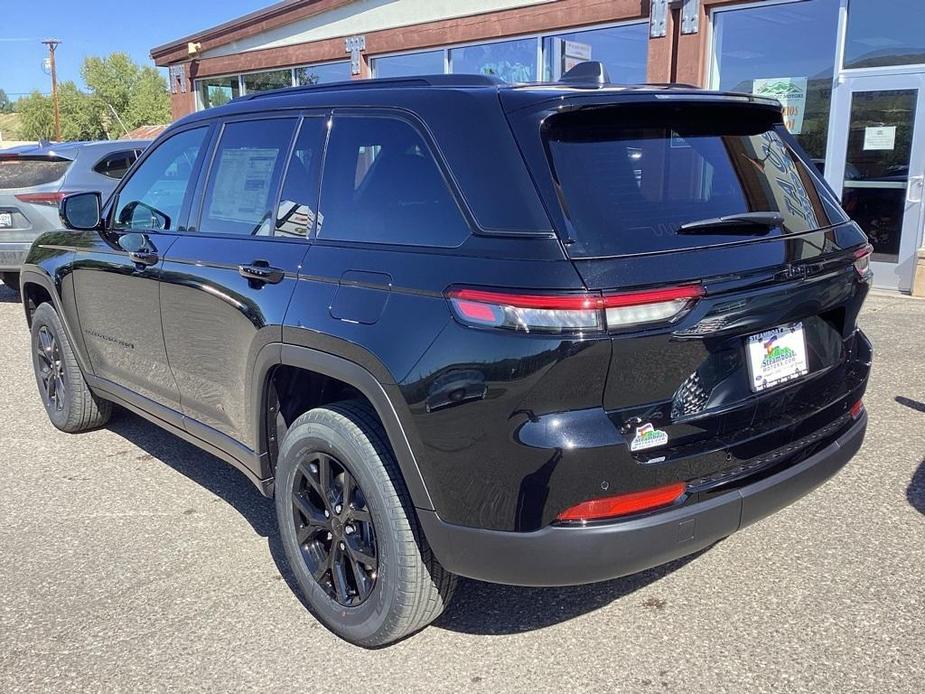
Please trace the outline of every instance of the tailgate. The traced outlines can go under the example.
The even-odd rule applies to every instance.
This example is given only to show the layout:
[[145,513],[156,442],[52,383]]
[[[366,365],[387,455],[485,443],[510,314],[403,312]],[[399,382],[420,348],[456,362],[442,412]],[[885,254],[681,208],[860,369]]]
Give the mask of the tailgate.
[[[800,423],[831,407],[829,420],[845,413],[853,402],[847,402],[859,382],[849,377],[856,354],[856,318],[869,286],[854,268],[854,254],[836,251],[840,236],[845,244],[858,240],[858,230],[850,227],[755,245],[681,252],[668,265],[657,257],[575,261],[583,276],[605,283],[623,279],[643,284],[658,276],[673,284],[699,283],[705,293],[688,311],[667,324],[636,327],[612,332],[612,357],[603,397],[604,409],[632,443],[638,427],[649,425],[666,435],[661,444],[630,450],[639,462],[682,460],[690,468],[684,478],[691,479],[749,460],[828,423],[818,421],[805,432]],[[773,339],[768,340],[768,330],[797,327],[803,366],[779,382],[756,383],[757,368],[748,362],[751,348],[772,359]],[[740,272],[704,276],[704,268],[735,262]],[[770,259],[778,258],[779,264],[747,269]],[[750,338],[764,334],[761,345],[749,347]],[[736,446],[739,451],[730,457],[726,449]]]
[[61,182],[74,160],[62,156],[47,154],[32,154],[0,153],[0,241],[18,242],[33,240],[35,229],[42,230],[49,226],[46,220],[51,219],[53,224],[57,217],[57,197],[53,194],[60,189]]
[[847,217],[781,122],[779,109],[711,95],[705,99],[624,101],[612,96],[580,97],[550,109],[510,113],[511,122],[569,255],[587,288],[620,299],[628,292],[654,303],[660,289],[697,289],[691,300],[647,304],[607,322],[612,338],[612,357],[603,398],[604,409],[624,434],[630,454],[640,463],[672,463],[672,478],[709,479],[818,432],[847,414],[862,379],[860,370],[852,376],[855,361],[865,359],[856,344],[855,319],[869,287],[869,272],[855,264],[867,238]]

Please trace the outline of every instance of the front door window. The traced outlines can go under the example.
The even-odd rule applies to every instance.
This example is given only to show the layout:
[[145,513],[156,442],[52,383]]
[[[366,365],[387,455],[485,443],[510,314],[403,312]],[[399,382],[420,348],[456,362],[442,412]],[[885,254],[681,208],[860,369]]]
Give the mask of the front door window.
[[179,225],[182,208],[189,195],[190,183],[208,128],[204,126],[183,131],[161,142],[132,174],[118,193],[118,202],[113,219],[113,228],[121,230],[175,230]]

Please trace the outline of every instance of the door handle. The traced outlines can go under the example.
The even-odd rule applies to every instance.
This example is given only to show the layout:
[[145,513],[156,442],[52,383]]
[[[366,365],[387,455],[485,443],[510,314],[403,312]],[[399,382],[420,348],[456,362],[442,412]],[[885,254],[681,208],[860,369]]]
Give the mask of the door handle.
[[925,177],[921,176],[914,176],[909,178],[907,190],[907,203],[914,204],[922,202],[923,192],[923,187],[925,187]]
[[138,251],[133,251],[128,253],[130,260],[140,269],[154,265],[160,260],[157,252],[150,250],[140,250]]
[[264,284],[276,284],[282,281],[285,275],[284,271],[278,268],[271,267],[267,261],[261,260],[256,260],[248,265],[239,265],[239,274],[251,283],[261,287]]
[[120,236],[117,241],[119,248],[127,253],[129,259],[135,266],[139,272],[155,264],[159,261],[159,256],[156,249],[145,233],[132,232]]

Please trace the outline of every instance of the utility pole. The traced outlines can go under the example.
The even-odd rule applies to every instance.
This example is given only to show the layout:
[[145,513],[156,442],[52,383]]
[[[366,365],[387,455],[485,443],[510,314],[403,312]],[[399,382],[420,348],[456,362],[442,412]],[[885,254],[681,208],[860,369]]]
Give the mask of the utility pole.
[[52,96],[54,117],[55,133],[55,139],[59,141],[61,140],[60,122],[55,59],[55,51],[57,47],[62,41],[53,39],[48,39],[41,42],[49,48],[49,62],[52,85]]

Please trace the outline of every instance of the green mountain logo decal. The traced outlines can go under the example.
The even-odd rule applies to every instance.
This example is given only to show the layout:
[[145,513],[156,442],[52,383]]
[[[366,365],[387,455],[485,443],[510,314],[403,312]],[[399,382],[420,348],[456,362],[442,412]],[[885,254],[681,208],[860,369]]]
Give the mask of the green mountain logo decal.
[[760,90],[759,94],[777,97],[787,97],[802,96],[805,91],[797,85],[790,81],[782,80],[765,84]]
[[796,356],[795,352],[789,347],[775,346],[767,352],[762,361],[762,366],[766,367],[770,365],[795,358]]
[[651,423],[646,423],[641,426],[636,428],[636,434],[631,443],[631,451],[635,451],[664,445],[668,443],[668,436],[666,432],[662,430],[655,429]]

